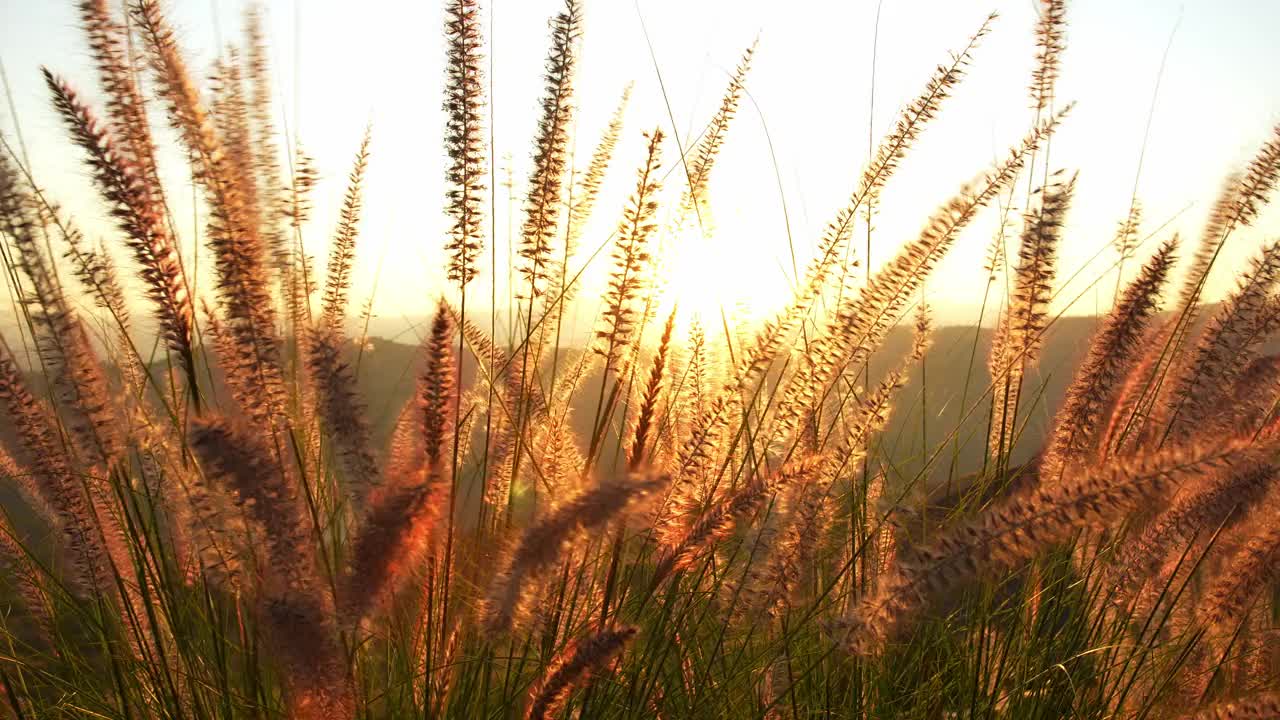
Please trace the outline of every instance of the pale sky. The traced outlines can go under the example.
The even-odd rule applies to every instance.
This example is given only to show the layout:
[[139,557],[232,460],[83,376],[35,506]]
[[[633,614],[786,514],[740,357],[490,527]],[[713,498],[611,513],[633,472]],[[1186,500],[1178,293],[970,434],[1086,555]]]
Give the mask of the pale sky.
[[[760,43],[744,101],[711,181],[714,234],[678,247],[670,293],[705,313],[715,301],[748,302],[761,314],[783,301],[792,279],[786,217],[802,267],[826,222],[847,198],[867,157],[869,114],[877,140],[951,50],[959,50],[991,9],[1001,13],[965,79],[885,190],[873,237],[872,268],[917,234],[929,213],[1024,134],[1032,119],[1027,98],[1036,7],[1033,0],[884,0],[875,61],[874,113],[869,112],[876,0],[795,3],[772,0],[588,0],[579,76],[577,149],[583,165],[625,85],[636,82],[621,145],[583,245],[590,249],[606,240],[634,183],[646,128],[673,129],[654,65],[655,56],[680,139],[688,140],[710,116],[742,51],[758,34]],[[1279,118],[1280,2],[1269,0],[1076,0],[1069,5],[1069,32],[1057,97],[1079,104],[1052,144],[1051,165],[1081,173],[1060,260],[1060,279],[1079,275],[1059,296],[1074,299],[1114,263],[1116,254],[1106,247],[1128,207],[1161,57],[1172,37],[1138,187],[1149,231],[1166,222],[1193,240],[1225,174],[1245,164]],[[368,121],[374,132],[352,310],[367,298],[381,267],[375,308],[384,329],[429,312],[443,281],[442,8],[439,2],[277,0],[266,3],[279,95],[279,124],[317,160],[322,180],[305,242],[322,267],[352,155]],[[0,0],[0,52],[36,178],[95,236],[109,232],[80,163],[82,155],[66,142],[37,71],[41,63],[64,75],[95,102],[94,75],[76,23],[73,0]],[[554,0],[495,0],[481,4],[492,17],[491,54],[496,165],[511,155],[518,192],[527,175],[548,35],[546,21],[561,5]],[[944,323],[973,323],[986,279],[980,267],[998,218],[991,210],[967,231],[925,289]],[[170,15],[193,67],[205,74],[219,45],[240,39],[241,0],[173,0]],[[1269,209],[1254,229],[1234,235],[1208,290],[1215,299],[1231,286],[1234,270],[1280,227],[1280,213]],[[161,159],[174,189],[174,210],[185,222],[184,244],[191,245],[189,182],[177,154]],[[506,283],[507,191],[500,187],[494,221],[500,298]],[[1110,305],[1114,271],[1070,310],[1091,314]],[[14,117],[7,102],[0,110],[0,130],[14,138]],[[489,257],[471,296],[489,297]],[[669,141],[664,164],[673,169],[679,154]],[[602,262],[588,272],[590,289],[606,268]],[[584,304],[583,324],[596,308]],[[128,273],[124,250],[115,254]]]

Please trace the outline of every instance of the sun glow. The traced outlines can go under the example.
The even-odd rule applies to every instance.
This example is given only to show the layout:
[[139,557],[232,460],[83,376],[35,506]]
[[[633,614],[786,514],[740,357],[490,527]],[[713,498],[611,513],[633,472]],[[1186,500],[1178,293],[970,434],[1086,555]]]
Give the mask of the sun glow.
[[765,242],[736,243],[724,237],[702,238],[694,236],[675,243],[657,273],[662,295],[659,314],[663,318],[675,309],[679,324],[685,326],[696,317],[706,327],[720,326],[723,322],[735,331],[751,327],[768,317],[787,302],[791,292],[790,279],[769,253],[761,250]]

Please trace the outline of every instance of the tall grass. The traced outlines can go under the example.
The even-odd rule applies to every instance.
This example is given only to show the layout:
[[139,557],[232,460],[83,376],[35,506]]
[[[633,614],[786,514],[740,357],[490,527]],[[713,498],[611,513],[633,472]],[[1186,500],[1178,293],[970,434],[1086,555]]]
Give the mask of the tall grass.
[[[1017,460],[1046,335],[1076,176],[1050,164],[1050,142],[1072,107],[1055,96],[1068,19],[1063,0],[1042,1],[1025,138],[958,190],[878,271],[857,279],[847,259],[855,229],[874,222],[878,197],[975,61],[993,14],[903,110],[823,235],[790,300],[759,327],[678,327],[661,307],[663,249],[715,206],[708,185],[750,79],[753,44],[731,76],[721,105],[689,147],[654,128],[615,233],[590,257],[578,248],[623,130],[628,91],[584,166],[570,153],[583,7],[571,0],[554,19],[519,235],[508,338],[475,314],[468,292],[494,249],[483,26],[477,0],[445,2],[446,232],[438,259],[448,283],[421,291],[437,306],[416,367],[416,388],[382,447],[359,383],[369,312],[348,310],[368,157],[384,151],[368,133],[359,144],[322,280],[299,242],[315,178],[300,152],[286,174],[270,109],[270,68],[258,12],[247,14],[243,49],[228,51],[202,89],[157,0],[129,0],[123,14],[103,0],[83,0],[79,13],[104,104],[92,108],[71,80],[45,70],[51,101],[115,225],[108,243],[91,247],[5,142],[0,159],[0,247],[20,329],[0,346],[0,472],[10,492],[0,531],[5,604],[0,692],[12,718],[734,717],[951,718],[1275,718],[1280,567],[1280,364],[1262,349],[1280,327],[1280,244],[1266,244],[1222,305],[1201,304],[1205,277],[1231,233],[1254,222],[1280,177],[1280,129],[1224,187],[1171,312],[1159,312],[1180,244],[1164,237],[1103,319],[1037,454]],[[902,473],[877,442],[910,380],[922,375],[934,328],[919,291],[962,230],[996,201],[1025,207],[984,388],[964,388],[961,428],[925,442],[923,469]],[[209,213],[200,239],[213,262],[209,290],[184,265],[155,160],[151,117],[171,124]],[[562,322],[588,266],[609,274],[589,347],[571,347]],[[871,359],[914,311],[912,349],[872,383]],[[145,291],[146,325],[129,315],[113,258],[122,251]],[[988,438],[980,468],[938,463],[963,434]],[[1136,200],[1116,237],[1122,259],[1134,256],[1144,238]],[[108,321],[94,325],[76,299],[84,294]],[[145,333],[159,338],[159,362],[134,341]]]

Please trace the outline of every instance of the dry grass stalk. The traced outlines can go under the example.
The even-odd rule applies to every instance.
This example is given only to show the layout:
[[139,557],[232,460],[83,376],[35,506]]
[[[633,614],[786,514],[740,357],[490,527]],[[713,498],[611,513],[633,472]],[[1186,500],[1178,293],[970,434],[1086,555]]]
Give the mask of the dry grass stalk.
[[[625,88],[613,113],[593,152],[587,167],[575,184],[567,219],[565,257],[572,256],[591,216],[620,138],[626,112],[633,86],[629,83]],[[569,291],[562,282],[561,293]],[[560,302],[566,302],[570,296],[566,296]],[[562,267],[561,272],[563,278],[566,269]]]
[[331,243],[323,297],[320,325],[340,338],[344,330],[344,315],[351,283],[351,275],[360,218],[363,203],[362,186],[367,167],[371,134],[367,128],[353,164],[340,212],[338,225]]
[[[0,512],[0,563],[12,577],[17,588],[19,600],[26,606],[45,642],[50,642],[54,633],[54,613],[41,581],[42,571],[32,560],[5,512]],[[19,466],[4,447],[0,447],[0,478],[19,487],[24,500],[37,511],[50,527],[58,528],[58,517],[45,501],[29,472]]]
[[482,248],[484,177],[486,170],[486,152],[481,115],[484,99],[483,79],[481,64],[483,60],[479,10],[477,0],[454,0],[447,5],[445,25],[447,49],[445,110],[447,114],[445,144],[450,160],[447,172],[446,209],[451,218],[450,237],[445,249],[449,256],[448,276],[464,290],[476,273],[476,261]]
[[[33,510],[51,527],[56,527],[59,521],[56,508],[49,502],[46,489],[40,478],[16,460],[3,443],[0,443],[0,476],[15,489],[24,503]],[[6,385],[10,377],[6,370],[3,374]],[[8,360],[3,358],[0,362],[1,368]],[[23,454],[20,447],[17,455]]]
[[355,625],[389,604],[390,600],[412,576],[427,551],[440,516],[441,499],[449,491],[440,477],[425,477],[420,479],[384,485],[373,494],[352,547],[350,565],[343,577],[339,592],[340,613],[344,623]]
[[25,188],[7,157],[0,156],[0,228],[17,251],[14,260],[30,284],[30,298],[24,298],[43,369],[49,379],[57,406],[73,441],[76,458],[100,480],[105,480],[112,466],[119,462],[124,451],[123,440],[117,424],[106,377],[98,361],[87,331],[79,317],[72,309],[40,237],[44,220],[36,213],[40,208],[37,195]]
[[750,68],[752,59],[757,47],[757,41],[747,48],[732,75],[719,107],[695,146],[683,159],[688,184],[677,207],[673,232],[678,234],[679,229],[689,214],[693,213],[698,217],[700,226],[706,221],[703,217],[708,203],[707,197],[710,175],[738,108],[745,88],[745,80]]
[[629,628],[603,630],[581,641],[566,646],[555,658],[544,675],[531,690],[530,704],[525,714],[525,720],[542,720],[557,713],[575,687],[580,686],[622,652],[626,645],[637,632],[635,628]]
[[1054,427],[1042,458],[1041,478],[1048,482],[1055,482],[1065,464],[1081,459],[1098,446],[1100,440],[1099,425],[1104,421],[1104,412],[1119,390],[1116,385],[1128,375],[1142,348],[1141,341],[1151,318],[1157,310],[1160,294],[1175,260],[1178,238],[1174,236],[1157,250],[1126,289],[1123,295],[1094,336],[1085,360],[1078,369],[1061,408],[1054,417]]
[[732,533],[735,523],[757,509],[776,492],[796,484],[808,482],[818,469],[818,463],[812,459],[805,459],[767,477],[746,482],[726,498],[699,515],[693,511],[664,518],[660,527],[659,542],[661,553],[655,570],[653,583],[655,587],[670,574],[689,568],[698,558],[711,551]]
[[870,653],[901,637],[927,602],[977,577],[1010,568],[1085,527],[1106,527],[1119,516],[1137,509],[1141,503],[1158,500],[1189,480],[1215,469],[1257,460],[1264,448],[1254,446],[1248,437],[1229,441],[1172,448],[1121,459],[1101,467],[1071,468],[1058,485],[1011,497],[901,560],[871,596],[862,601],[851,616],[834,624],[853,652]]
[[265,541],[263,547],[266,565],[263,569],[265,585],[269,592],[282,592],[287,589],[313,586],[316,581],[310,526],[295,479],[275,459],[274,451],[245,423],[223,417],[201,418],[193,423],[191,433],[192,446],[206,471],[260,529]]
[[[1244,172],[1229,175],[1211,211],[1192,262],[1179,293],[1179,301],[1165,335],[1160,338],[1160,360],[1152,363],[1153,369],[1143,386],[1147,405],[1157,405],[1157,421],[1161,409],[1170,405],[1166,402],[1168,389],[1162,388],[1157,380],[1162,381],[1177,358],[1198,315],[1198,304],[1211,269],[1228,238],[1236,228],[1250,225],[1267,202],[1280,176],[1280,125],[1276,126],[1273,137],[1262,146]],[[1147,392],[1147,386],[1155,387],[1155,391]]]
[[780,527],[763,529],[755,552],[761,564],[760,568],[750,570],[745,600],[737,610],[743,613],[761,612],[775,618],[782,616],[790,604],[793,594],[798,591],[805,568],[819,553],[819,544],[832,522],[832,499],[826,488],[816,482],[807,482],[794,489],[785,505],[789,510]]
[[108,0],[84,0],[79,3],[80,19],[98,73],[100,85],[106,96],[106,115],[110,120],[114,135],[124,144],[123,154],[126,161],[139,169],[140,180],[153,192],[162,192],[155,162],[155,148],[146,116],[145,101],[138,85],[129,55],[127,30],[112,18]]
[[1041,0],[1038,8],[1040,17],[1035,30],[1036,54],[1036,66],[1034,70],[1030,89],[1034,110],[1038,113],[1051,108],[1055,95],[1056,82],[1060,73],[1061,56],[1065,49],[1066,13],[1066,0]]
[[1244,546],[1226,561],[1224,573],[1210,584],[1202,616],[1209,627],[1221,633],[1232,633],[1258,599],[1259,595],[1274,584],[1280,571],[1280,528],[1274,525],[1275,512],[1280,505],[1277,501],[1280,496],[1273,488],[1270,499],[1253,514],[1255,521],[1250,526]]
[[289,219],[294,241],[287,251],[287,257],[275,258],[282,273],[282,294],[288,322],[297,337],[303,340],[313,324],[313,315],[310,298],[315,290],[310,260],[301,244],[302,226],[307,222],[313,209],[311,193],[318,180],[318,175],[312,158],[300,146],[295,148],[292,166],[292,176],[289,186],[284,189],[284,198],[281,202],[283,216]]
[[211,78],[211,95],[209,113],[216,129],[221,148],[225,153],[224,160],[232,173],[226,180],[235,185],[246,221],[255,232],[262,233],[262,206],[256,168],[258,164],[255,151],[249,104],[244,78],[244,68],[239,47],[228,45],[223,56],[215,62]]
[[[57,646],[54,641],[56,631],[52,606],[44,589],[43,572],[32,560],[9,520],[7,514],[0,514],[0,567],[12,580],[17,597],[34,623],[40,641],[52,647],[57,653]],[[0,457],[0,477],[10,476],[10,468],[5,466],[6,457]]]
[[388,444],[385,476],[389,479],[412,476],[422,465],[423,454],[422,419],[421,410],[417,402],[408,402],[401,410],[393,426]]
[[[221,358],[227,375],[240,375],[238,383],[252,391],[236,398],[261,427],[274,428],[283,416],[285,403],[279,344],[277,337],[257,208],[250,205],[245,193],[249,175],[235,171],[245,158],[236,159],[236,147],[229,153],[192,80],[173,33],[156,0],[136,0],[130,5],[131,17],[144,40],[160,97],[164,100],[170,122],[180,136],[190,156],[195,177],[205,191],[211,214],[207,232],[209,246],[215,257],[220,305],[225,316],[227,334],[236,341],[228,344],[234,355]],[[243,155],[247,146],[241,141],[238,151]]]
[[266,251],[278,271],[287,272],[290,268],[291,249],[285,221],[289,218],[289,205],[279,161],[279,147],[276,141],[269,57],[262,7],[252,3],[245,10],[243,29],[245,52],[245,76],[249,89],[247,101],[250,135],[249,139],[254,159],[253,169],[261,201],[260,214],[261,230]]
[[[125,438],[116,419],[121,416],[83,322],[72,309],[37,232],[47,232],[50,222],[67,234],[66,228],[36,189],[26,189],[6,156],[0,156],[0,229],[18,253],[8,255],[30,282],[31,297],[24,298],[42,369],[50,385],[55,414],[46,413],[29,393],[7,348],[3,352],[3,391],[29,466],[49,483],[49,502],[63,514],[80,586],[115,598],[114,589],[122,590],[122,599],[136,606],[138,600],[130,596],[132,584],[117,585],[117,578],[129,583],[134,564],[114,490],[126,452]],[[70,443],[64,444],[59,431],[69,434]]]
[[1202,334],[1197,346],[1175,379],[1161,421],[1169,423],[1165,436],[1179,439],[1189,436],[1205,418],[1207,411],[1235,381],[1253,359],[1257,349],[1266,337],[1264,320],[1269,309],[1268,300],[1280,276],[1280,241],[1267,246],[1248,271],[1240,276],[1238,288],[1211,321]]
[[1123,260],[1133,256],[1141,240],[1142,212],[1142,204],[1135,198],[1131,204],[1126,218],[1118,224],[1117,230],[1113,242],[1117,252]]
[[380,471],[372,452],[372,438],[364,403],[357,393],[355,373],[343,355],[343,338],[332,329],[321,328],[316,330],[307,346],[307,361],[313,388],[317,396],[319,412],[334,446],[334,453],[341,466],[349,496],[353,504],[358,507],[371,488],[379,483]]
[[1034,362],[1042,345],[1042,334],[1047,322],[1048,305],[1056,275],[1056,256],[1066,215],[1074,193],[1076,175],[1065,182],[1055,181],[1041,190],[1035,212],[1028,214],[1019,252],[1016,283],[1008,312],[1010,338],[1025,363]]
[[55,430],[49,415],[28,390],[20,372],[7,347],[0,345],[0,399],[4,404],[7,417],[20,446],[11,449],[14,457],[29,469],[33,488],[46,506],[52,509],[59,521],[56,527],[64,534],[73,569],[72,579],[81,590],[101,593],[109,597],[113,581],[103,537],[96,526],[92,507]]
[[[807,315],[814,301],[819,297],[844,254],[853,232],[853,224],[863,203],[873,202],[930,120],[935,116],[946,98],[963,77],[978,43],[987,33],[996,15],[987,18],[962,51],[954,54],[950,66],[939,66],[919,97],[903,110],[893,130],[880,142],[873,160],[864,171],[857,190],[824,231],[816,256],[806,271],[806,275],[791,303],[773,319],[763,323],[745,352],[736,377],[726,384],[721,394],[706,411],[697,413],[693,431],[680,454],[682,467],[704,455],[704,448],[713,442],[719,428],[729,420],[727,414],[732,405],[728,398],[741,394],[763,374],[782,348],[783,343]],[[822,354],[825,346],[809,347],[810,354]],[[811,391],[816,382],[811,378],[800,383]],[[1023,152],[1015,152],[1015,159]]]
[[409,405],[419,417],[410,427],[416,427],[421,439],[414,447],[421,448],[421,456],[416,461],[392,459],[392,475],[372,496],[352,546],[350,565],[344,574],[339,592],[341,614],[346,622],[354,625],[385,604],[412,574],[428,548],[454,475],[449,452],[453,430],[455,388],[454,381],[455,363],[452,352],[454,327],[443,303],[438,309],[424,349],[426,359],[415,400]]
[[[519,269],[525,283],[530,302],[544,293],[554,270],[553,245],[562,203],[564,180],[567,164],[570,125],[574,114],[573,90],[582,20],[582,10],[577,0],[566,0],[565,9],[551,21],[551,44],[544,80],[544,94],[541,101],[542,113],[535,138],[534,168],[529,181],[529,190],[525,203],[526,218],[522,228],[519,253],[524,262]],[[531,328],[534,320],[530,316],[527,320]]]
[[1226,179],[1211,211],[1179,293],[1178,303],[1173,313],[1174,325],[1170,328],[1171,336],[1180,344],[1183,336],[1194,321],[1198,313],[1198,303],[1202,289],[1212,265],[1222,245],[1236,225],[1233,215],[1238,203],[1241,180],[1240,174],[1232,174]]
[[114,326],[103,339],[106,355],[114,357],[119,366],[131,413],[137,410],[137,400],[145,391],[148,380],[146,369],[134,348],[131,336],[130,314],[115,262],[102,240],[96,247],[87,246],[82,233],[65,219],[62,224],[66,231],[64,238],[68,249],[62,256],[70,262],[72,271],[85,293],[91,297],[95,306],[107,312]]
[[1072,176],[1067,182],[1055,181],[1040,190],[1034,211],[1026,215],[1015,274],[1015,285],[992,347],[992,380],[997,389],[994,395],[988,452],[995,457],[1002,457],[1013,443],[1023,378],[1027,369],[1037,363],[1048,318],[1048,308],[1056,272],[1057,247],[1074,191],[1076,177]]
[[294,149],[294,158],[292,175],[289,186],[285,188],[286,202],[285,214],[289,219],[291,227],[297,232],[309,219],[314,207],[310,194],[318,181],[318,174],[312,157],[300,146]]
[[653,359],[650,373],[643,392],[630,451],[629,468],[635,470],[643,464],[646,455],[650,433],[655,419],[656,408],[663,386],[664,376],[667,372],[667,365],[676,313],[673,309],[666,323],[655,355]]
[[1116,393],[1106,417],[1106,422],[1098,443],[1097,453],[1100,459],[1131,452],[1140,442],[1144,424],[1150,413],[1157,387],[1163,378],[1162,374],[1169,367],[1166,358],[1166,343],[1172,338],[1176,325],[1176,316],[1167,318],[1147,329],[1139,344],[1146,349],[1137,359],[1132,370],[1125,376]]
[[1268,355],[1253,360],[1242,372],[1228,392],[1224,393],[1206,414],[1214,428],[1239,431],[1264,426],[1274,418],[1276,406],[1276,391],[1280,389],[1280,355]]
[[[54,96],[55,106],[67,124],[75,141],[87,154],[86,160],[102,195],[108,202],[138,266],[148,298],[154,306],[154,316],[161,336],[177,358],[193,397],[196,389],[192,331],[193,312],[176,244],[165,225],[163,200],[146,176],[154,170],[118,151],[87,106],[82,103],[66,82],[46,71],[45,79]],[[133,142],[143,143],[149,148],[149,140],[135,138]],[[139,150],[135,148],[132,154],[137,157]]]
[[581,470],[584,460],[571,420],[573,412],[566,408],[561,415],[546,414],[535,430],[534,448],[538,455],[538,465],[541,477],[539,484],[548,487],[545,497],[548,509],[555,510],[581,490],[582,482]]
[[[841,420],[839,424],[847,428],[842,432],[833,431],[817,440],[813,449],[817,473],[788,485],[787,499],[783,506],[791,511],[783,517],[777,532],[780,539],[773,547],[765,546],[761,561],[762,569],[750,571],[753,586],[746,607],[774,614],[782,610],[790,595],[797,586],[804,566],[817,557],[822,534],[828,530],[832,521],[832,488],[847,469],[860,466],[867,456],[871,439],[887,425],[897,394],[907,384],[909,368],[923,360],[932,343],[932,322],[929,305],[922,302],[917,308],[910,351],[900,367],[894,369],[857,403],[850,418]],[[869,509],[878,500],[869,492],[866,502]]]
[[952,53],[950,65],[938,65],[921,94],[902,110],[893,130],[879,144],[872,160],[864,170],[853,198],[832,227],[841,227],[852,223],[859,207],[866,203],[875,203],[880,192],[896,170],[901,160],[918,139],[927,123],[935,117],[944,102],[966,74],[976,49],[998,16],[992,12],[969,39],[965,47],[958,53]]
[[[926,125],[939,111],[943,102],[964,77],[975,49],[996,18],[994,13],[989,15],[961,52],[953,53],[950,65],[938,66],[922,93],[900,113],[893,130],[879,143],[872,160],[864,170],[857,188],[846,205],[826,227],[817,252],[793,301],[775,320],[767,322],[758,332],[741,370],[739,381],[733,386],[737,392],[744,388],[773,361],[783,340],[800,320],[806,316],[812,303],[822,292],[829,278],[841,260],[851,239],[859,209],[874,205],[881,191],[898,167],[901,160],[922,134]],[[816,393],[817,377],[833,352],[822,337],[808,349],[811,377],[800,379],[801,392],[807,395]]]
[[529,581],[559,559],[579,532],[600,527],[667,484],[670,477],[648,473],[630,475],[624,479],[609,481],[583,491],[555,510],[546,514],[526,529],[500,572],[488,595],[486,624],[494,633],[510,629],[520,611],[520,605]]
[[[453,374],[456,366],[451,346],[455,329],[443,304],[437,309],[430,333],[424,345],[426,361],[418,386],[418,399],[421,407],[423,444],[425,455],[425,462],[428,467],[440,467],[444,461],[453,429],[453,414],[451,410],[455,396],[458,391]],[[452,477],[453,473],[451,469],[445,475]]]
[[651,259],[649,241],[657,227],[655,217],[658,205],[656,197],[661,187],[657,173],[661,164],[661,146],[664,136],[660,128],[645,134],[648,148],[645,162],[639,170],[636,188],[629,201],[618,228],[613,255],[613,269],[604,299],[605,307],[601,314],[601,328],[596,330],[597,344],[593,349],[605,359],[605,374],[617,367],[622,358],[622,352],[630,344],[637,320],[636,300],[646,283],[645,272]]
[[[560,261],[552,270],[548,286],[552,291],[543,296],[543,312],[549,318],[542,323],[537,344],[538,348],[547,347],[549,338],[560,338],[566,307],[576,297],[580,283],[572,282],[569,264],[577,252],[581,237],[594,210],[622,130],[625,113],[633,86],[628,84],[594,150],[585,170],[580,173],[573,171],[574,178],[566,200],[566,216],[564,222],[564,244]],[[556,353],[560,349],[556,342]]]
[[209,476],[216,478],[258,528],[263,541],[263,562],[259,569],[258,607],[268,635],[284,669],[284,679],[291,716],[307,720],[351,716],[354,711],[354,692],[337,635],[332,599],[319,576],[312,540],[313,532],[294,478],[275,459],[275,452],[264,443],[261,435],[240,422],[217,417],[200,419],[192,424],[191,444]]
[[[1128,541],[1117,562],[1115,603],[1123,604],[1146,583],[1153,593],[1158,593],[1169,577],[1162,569],[1171,571],[1168,561],[1179,554],[1194,540],[1198,550],[1220,529],[1229,529],[1247,517],[1262,500],[1274,484],[1278,469],[1268,461],[1254,464],[1220,469],[1206,474],[1196,482],[1188,484],[1174,497],[1170,507],[1149,524],[1136,538]],[[1193,549],[1191,556],[1198,557],[1200,553]]]
[[1057,115],[1034,128],[1009,155],[972,186],[967,186],[932,216],[918,238],[910,242],[861,289],[857,296],[846,301],[828,325],[823,337],[809,347],[809,352],[816,356],[814,361],[805,365],[793,380],[779,410],[775,436],[784,439],[797,427],[806,427],[801,418],[814,413],[826,398],[834,379],[843,368],[859,366],[895,324],[901,311],[952,244],[960,230],[1001,190],[1012,182],[1031,151],[1040,144],[1070,109],[1069,105]]

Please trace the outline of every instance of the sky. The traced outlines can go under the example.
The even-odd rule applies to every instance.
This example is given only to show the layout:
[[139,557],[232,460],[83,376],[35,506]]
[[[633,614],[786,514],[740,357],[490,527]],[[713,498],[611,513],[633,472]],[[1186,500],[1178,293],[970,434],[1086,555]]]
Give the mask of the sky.
[[[1000,14],[963,81],[884,191],[867,258],[861,229],[857,260],[874,269],[920,231],[929,214],[1021,137],[1034,119],[1027,101],[1037,4],[1031,0],[866,0],[793,3],[764,0],[588,0],[577,90],[576,153],[584,165],[624,86],[635,82],[623,137],[582,246],[590,250],[605,245],[634,184],[647,130],[657,126],[686,144],[710,117],[744,48],[760,39],[745,97],[711,181],[711,216],[706,233],[673,242],[664,304],[679,300],[686,314],[710,314],[725,304],[744,316],[762,316],[785,301],[794,278],[792,256],[802,269],[826,223],[848,198],[869,155],[869,142],[888,132],[898,112],[994,9]],[[1135,192],[1144,207],[1147,232],[1160,231],[1137,252],[1141,259],[1174,230],[1193,241],[1226,174],[1246,164],[1280,118],[1274,69],[1280,66],[1280,2],[1269,0],[1074,0],[1068,8],[1069,28],[1057,98],[1078,104],[1052,142],[1051,165],[1080,175],[1061,250],[1056,309],[1080,315],[1106,311],[1115,290],[1117,255],[1108,245]],[[315,159],[322,179],[303,242],[322,266],[351,161],[367,123],[374,132],[352,307],[373,295],[377,326],[390,335],[428,314],[445,284],[442,133],[443,11],[440,2],[273,0],[265,3],[278,94],[277,125]],[[0,109],[0,132],[21,142],[39,183],[94,237],[114,238],[73,147],[68,145],[37,72],[45,64],[99,102],[72,0],[0,0],[0,53],[11,98]],[[507,288],[508,227],[520,228],[520,197],[529,171],[549,19],[562,4],[553,0],[483,1],[493,95],[489,107],[496,175],[492,239],[470,302],[489,297],[496,264],[499,298]],[[987,280],[982,265],[1000,216],[995,208],[975,220],[925,287],[925,295],[944,324],[976,322]],[[172,0],[167,6],[191,65],[207,74],[219,47],[239,40],[244,4],[239,0]],[[1232,287],[1234,274],[1280,226],[1280,214],[1272,208],[1250,230],[1235,234],[1209,284],[1209,297],[1220,297]],[[191,184],[171,134],[162,131],[162,166],[189,253],[193,245]],[[585,273],[576,331],[586,332],[605,270],[607,248]],[[671,203],[679,191],[675,139],[664,155]],[[509,171],[515,187],[501,186]]]

